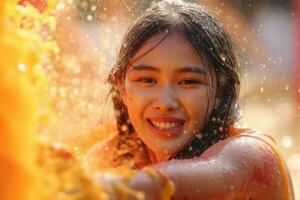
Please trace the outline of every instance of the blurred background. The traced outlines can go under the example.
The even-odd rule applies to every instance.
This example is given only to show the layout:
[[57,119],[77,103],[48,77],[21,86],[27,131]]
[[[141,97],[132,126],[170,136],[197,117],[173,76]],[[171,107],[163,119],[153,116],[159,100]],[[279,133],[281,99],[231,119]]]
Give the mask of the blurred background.
[[[107,136],[116,133],[112,106],[108,96],[108,87],[105,81],[109,71],[113,65],[123,35],[130,23],[155,1],[148,0],[60,0],[56,6],[57,18],[57,28],[54,37],[61,49],[60,53],[52,58],[50,63],[44,65],[50,84],[46,92],[50,99],[49,103],[54,111],[51,120],[44,123],[39,127],[40,134],[48,140],[54,142],[62,143],[70,147],[79,158],[83,158],[89,148]],[[296,196],[300,199],[300,58],[300,0],[294,0],[199,0],[191,1],[204,5],[215,14],[224,25],[234,40],[240,64],[241,86],[240,104],[244,115],[239,122],[243,126],[250,127],[269,134],[275,139],[291,172]],[[46,1],[27,0],[36,5],[42,10]]]

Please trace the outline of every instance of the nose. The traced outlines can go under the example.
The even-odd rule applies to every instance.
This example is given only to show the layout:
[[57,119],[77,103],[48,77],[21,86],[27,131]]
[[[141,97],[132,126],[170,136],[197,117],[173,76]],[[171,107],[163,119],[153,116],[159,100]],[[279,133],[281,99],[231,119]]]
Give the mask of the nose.
[[157,98],[153,101],[153,105],[152,106],[155,110],[159,110],[159,111],[164,113],[176,110],[179,108],[180,104],[177,98],[175,91],[173,91],[170,87],[166,87],[158,94]]

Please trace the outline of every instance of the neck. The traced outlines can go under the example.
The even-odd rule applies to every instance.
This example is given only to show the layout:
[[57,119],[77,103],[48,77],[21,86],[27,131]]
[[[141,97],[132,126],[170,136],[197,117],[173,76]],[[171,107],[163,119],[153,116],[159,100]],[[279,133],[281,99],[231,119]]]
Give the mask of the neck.
[[149,157],[152,164],[169,160],[169,159],[171,156],[172,155],[164,154],[156,153],[150,149],[148,149]]

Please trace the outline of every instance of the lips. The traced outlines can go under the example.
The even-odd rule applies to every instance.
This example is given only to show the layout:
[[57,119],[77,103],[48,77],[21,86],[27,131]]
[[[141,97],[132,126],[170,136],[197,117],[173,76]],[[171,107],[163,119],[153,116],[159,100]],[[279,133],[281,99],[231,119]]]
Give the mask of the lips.
[[178,135],[182,133],[185,121],[181,119],[172,117],[154,117],[147,119],[147,121],[151,131],[158,135],[162,137],[170,137]]

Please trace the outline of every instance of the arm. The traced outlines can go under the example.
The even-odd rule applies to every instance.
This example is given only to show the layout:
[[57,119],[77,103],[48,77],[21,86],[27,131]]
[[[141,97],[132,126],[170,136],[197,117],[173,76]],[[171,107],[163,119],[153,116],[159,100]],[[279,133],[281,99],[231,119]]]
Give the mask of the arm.
[[[199,158],[182,160],[172,160],[157,164],[151,167],[162,172],[170,179],[174,182],[176,190],[173,199],[221,199],[232,198],[236,199],[249,197],[252,199],[292,199],[293,195],[290,188],[291,184],[288,180],[288,173],[276,151],[267,143],[263,140],[253,137],[232,137],[216,144],[211,147],[203,154]],[[158,184],[156,180],[145,178],[144,172],[140,172],[131,180],[131,187],[144,191],[147,196],[156,192],[161,188],[163,184]]]

